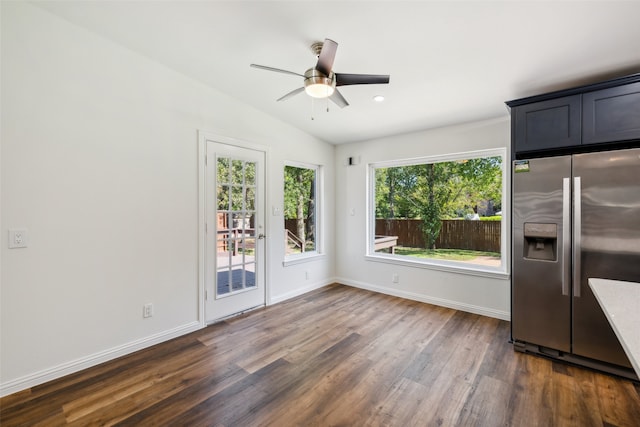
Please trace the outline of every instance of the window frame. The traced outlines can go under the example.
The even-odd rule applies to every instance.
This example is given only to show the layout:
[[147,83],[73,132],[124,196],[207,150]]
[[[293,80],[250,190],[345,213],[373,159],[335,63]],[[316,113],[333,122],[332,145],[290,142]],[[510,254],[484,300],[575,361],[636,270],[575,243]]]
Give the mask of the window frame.
[[[367,189],[366,248],[365,259],[369,261],[380,262],[413,267],[504,279],[509,277],[509,265],[510,247],[508,243],[509,232],[507,228],[510,209],[508,207],[508,178],[510,161],[508,157],[506,148],[494,148],[473,151],[469,151],[411,158],[373,162],[368,164],[367,177]],[[501,204],[502,208],[501,229],[501,262],[499,267],[486,266],[458,261],[451,261],[407,256],[376,252],[374,247],[375,233],[376,209],[375,186],[376,182],[375,175],[376,169],[453,161],[475,158],[494,157],[500,156],[502,160],[502,187]]]
[[[287,166],[311,170],[315,170],[315,187],[314,191],[315,197],[315,249],[312,251],[287,255],[285,250],[284,257],[283,266],[294,265],[319,259],[325,257],[323,248],[324,244],[324,167],[319,164],[295,161],[285,161],[283,167],[283,202],[284,200],[284,171]],[[285,219],[284,205],[282,211],[283,230]],[[286,234],[284,237],[286,246]]]

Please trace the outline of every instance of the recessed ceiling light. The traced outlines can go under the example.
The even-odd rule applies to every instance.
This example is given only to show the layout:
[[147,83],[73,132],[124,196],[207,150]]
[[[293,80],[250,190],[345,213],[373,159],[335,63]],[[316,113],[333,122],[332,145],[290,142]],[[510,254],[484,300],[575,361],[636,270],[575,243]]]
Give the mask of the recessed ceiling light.
[[385,99],[383,95],[377,95],[372,98],[377,102],[381,102],[385,100],[383,99]]

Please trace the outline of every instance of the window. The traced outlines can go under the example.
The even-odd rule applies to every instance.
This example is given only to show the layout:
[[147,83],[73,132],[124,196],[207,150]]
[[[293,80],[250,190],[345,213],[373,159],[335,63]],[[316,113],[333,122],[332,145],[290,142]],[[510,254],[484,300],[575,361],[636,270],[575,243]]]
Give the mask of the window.
[[287,163],[284,169],[284,217],[285,239],[285,258],[300,258],[319,254],[320,220],[319,216],[320,208],[319,204],[320,174],[321,166],[295,163]]
[[409,160],[378,163],[370,165],[370,187],[369,256],[433,266],[501,272],[505,272],[506,248],[502,209],[504,198],[505,150],[499,149]]

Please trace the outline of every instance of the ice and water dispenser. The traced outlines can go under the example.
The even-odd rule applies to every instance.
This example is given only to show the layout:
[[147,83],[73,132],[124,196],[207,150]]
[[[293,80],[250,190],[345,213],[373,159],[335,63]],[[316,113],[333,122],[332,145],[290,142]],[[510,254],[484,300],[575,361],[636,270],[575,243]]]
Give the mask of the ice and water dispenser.
[[557,261],[557,245],[558,241],[557,230],[557,224],[549,223],[524,223],[524,257],[528,259],[536,260]]

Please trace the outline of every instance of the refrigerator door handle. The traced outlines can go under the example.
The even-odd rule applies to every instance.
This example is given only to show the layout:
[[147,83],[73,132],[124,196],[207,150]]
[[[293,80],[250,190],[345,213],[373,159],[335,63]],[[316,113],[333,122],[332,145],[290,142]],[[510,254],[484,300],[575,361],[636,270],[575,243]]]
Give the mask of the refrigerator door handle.
[[562,252],[561,256],[562,262],[562,296],[569,296],[569,290],[571,278],[571,267],[570,263],[571,259],[571,248],[570,241],[571,237],[570,220],[570,197],[571,193],[570,184],[570,178],[563,178],[562,209]]
[[581,297],[581,214],[581,177],[574,177],[574,207],[573,214],[574,212],[573,223],[573,281],[574,297]]

